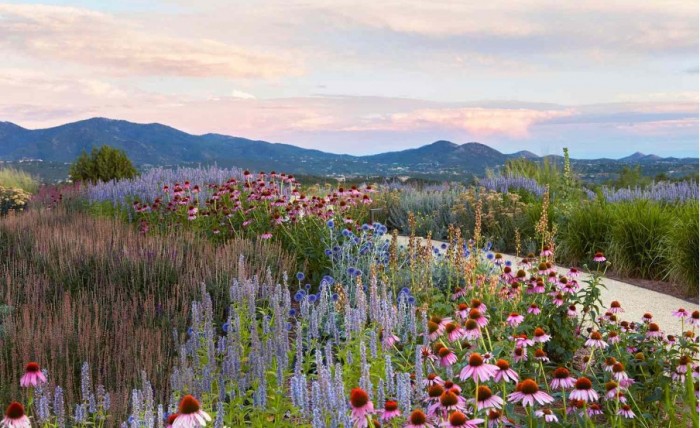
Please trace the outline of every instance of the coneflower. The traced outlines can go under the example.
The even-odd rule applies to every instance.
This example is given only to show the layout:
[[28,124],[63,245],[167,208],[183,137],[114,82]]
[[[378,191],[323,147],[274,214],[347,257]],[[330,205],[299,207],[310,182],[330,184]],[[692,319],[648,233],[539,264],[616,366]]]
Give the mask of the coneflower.
[[542,328],[538,327],[534,329],[533,340],[533,341],[539,343],[544,343],[550,340],[551,336],[547,334],[546,333]]
[[691,316],[688,321],[690,324],[696,327],[700,325],[700,311],[696,310],[692,312]]
[[500,409],[503,404],[503,399],[502,399],[496,395],[494,395],[489,387],[485,385],[479,385],[477,392],[477,409],[480,410],[492,408]]
[[404,428],[434,428],[433,424],[429,423],[427,415],[421,410],[417,409],[412,412],[408,418],[407,424]]
[[368,394],[361,388],[353,388],[350,393],[350,403],[352,408],[351,413],[351,418],[356,427],[365,428],[368,426],[368,416],[374,413],[373,403],[369,399]]
[[634,413],[629,405],[625,404],[620,407],[620,408],[617,413],[622,416],[626,418],[631,419],[635,417],[635,413]]
[[526,379],[516,385],[516,392],[510,394],[508,397],[508,402],[519,402],[523,406],[534,406],[535,402],[539,403],[541,405],[553,402],[555,399],[545,392],[539,390],[538,384],[533,379]]
[[446,347],[442,347],[438,352],[438,356],[440,357],[440,365],[443,367],[448,367],[457,362],[457,356],[453,351]]
[[526,348],[518,347],[514,349],[513,354],[513,361],[516,363],[523,361],[527,361],[528,359]]
[[576,306],[572,304],[573,305],[569,305],[567,311],[567,316],[570,318],[576,318],[578,314]]
[[442,385],[444,382],[438,375],[434,373],[429,373],[423,381],[424,386],[431,387],[429,386],[438,385]]
[[449,341],[452,342],[459,341],[463,337],[464,333],[461,327],[455,322],[450,322],[452,323],[447,324],[445,328],[446,333]]
[[612,301],[610,305],[609,312],[613,313],[614,314],[624,312],[624,311],[621,306],[619,301]]
[[47,382],[47,379],[41,371],[39,364],[35,362],[29,362],[25,367],[25,373],[20,379],[20,387],[35,387],[43,384]]
[[398,408],[398,403],[395,401],[387,400],[384,406],[384,410],[379,418],[384,421],[388,421],[392,419],[400,416],[402,414]]
[[434,403],[428,410],[428,414],[432,415],[441,414],[445,414],[457,410],[464,410],[466,400],[453,390],[445,390],[440,396],[437,402]]
[[548,408],[543,408],[545,409],[538,410],[535,412],[535,416],[539,418],[544,418],[546,422],[550,423],[554,423],[558,422],[558,419],[556,415]]
[[576,380],[575,378],[571,376],[569,370],[564,367],[560,367],[555,369],[553,374],[553,378],[550,383],[551,389],[568,389],[574,387]]
[[481,332],[478,323],[473,319],[467,319],[464,325],[464,328],[462,332],[463,337],[469,340],[478,340],[481,336]]
[[539,307],[536,303],[531,303],[533,304],[530,304],[527,310],[527,313],[529,313],[537,315],[541,313],[541,311]]
[[469,319],[476,321],[479,326],[481,327],[485,327],[488,323],[488,318],[485,317],[479,309],[474,308],[470,310],[469,315],[468,314]]
[[663,337],[663,333],[662,333],[658,324],[651,322],[648,326],[648,331],[647,329],[646,337],[651,338],[659,338]]
[[535,352],[534,356],[536,360],[543,362],[547,362],[550,360],[549,359],[546,352],[542,349],[537,349]]
[[608,344],[604,341],[602,336],[599,331],[593,331],[590,335],[589,339],[585,342],[585,346],[588,347],[603,349],[607,348]]
[[607,260],[604,255],[601,251],[596,251],[593,258],[593,261],[598,262],[604,262]]
[[570,392],[569,397],[572,400],[581,400],[587,402],[592,401],[590,402],[596,401],[600,398],[597,393],[593,388],[592,383],[587,377],[581,377],[577,379],[574,385],[574,390]]
[[460,411],[454,411],[449,417],[448,421],[442,424],[443,427],[458,428],[477,428],[479,424],[483,423],[485,421],[482,419],[475,419],[469,420],[465,414]]
[[175,420],[179,415],[179,413],[173,413],[169,415],[168,416],[166,420],[166,428],[172,428],[173,424]]
[[26,416],[23,405],[19,403],[14,401],[9,405],[6,410],[5,415],[1,422],[1,426],[8,428],[31,428],[31,424],[29,418]]
[[471,377],[476,382],[485,382],[494,377],[498,367],[494,365],[485,363],[483,357],[477,353],[472,353],[468,360],[468,364],[460,371],[460,379],[463,381]]
[[494,379],[495,382],[499,382],[503,381],[507,383],[511,381],[516,382],[518,381],[519,377],[518,373],[511,369],[510,365],[507,361],[503,359],[499,359],[496,363],[498,370],[495,372]]
[[178,414],[175,418],[172,424],[172,428],[193,428],[201,426],[206,426],[206,421],[211,421],[211,417],[201,409],[200,404],[196,398],[191,395],[185,395],[180,401],[178,409]]
[[517,326],[524,321],[524,316],[521,315],[515,312],[511,312],[506,321],[510,327],[515,327]]

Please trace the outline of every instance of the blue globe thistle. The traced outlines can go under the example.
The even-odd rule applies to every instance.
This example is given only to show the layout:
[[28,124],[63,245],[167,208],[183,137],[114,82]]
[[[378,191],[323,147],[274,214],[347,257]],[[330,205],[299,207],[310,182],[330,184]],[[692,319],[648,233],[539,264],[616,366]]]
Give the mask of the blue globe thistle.
[[289,310],[289,315],[290,317],[294,317],[296,314],[296,310],[293,308]]
[[448,247],[446,243],[442,243],[440,247],[442,250],[446,250],[447,248]]
[[494,258],[494,254],[489,252],[488,254],[487,252],[486,258],[489,260],[493,260]]
[[326,224],[328,228],[334,228],[334,220],[330,219],[332,220],[328,220]]
[[308,301],[311,303],[313,303],[317,301],[318,297],[316,294],[310,294],[308,297]]
[[337,301],[339,297],[337,293],[333,293],[331,297],[332,301],[336,302]]
[[297,280],[302,281],[305,277],[304,273],[302,272],[298,272],[296,275]]

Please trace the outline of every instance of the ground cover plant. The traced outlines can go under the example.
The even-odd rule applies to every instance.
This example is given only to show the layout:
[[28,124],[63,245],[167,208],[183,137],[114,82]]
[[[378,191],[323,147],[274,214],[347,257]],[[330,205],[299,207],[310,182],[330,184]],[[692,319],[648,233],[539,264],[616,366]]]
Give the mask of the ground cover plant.
[[[258,200],[267,189],[284,192],[265,178],[258,190],[245,190],[260,177],[213,184],[191,213],[190,204],[196,193],[179,190],[159,182],[154,197],[173,204],[172,209],[152,206],[156,200],[98,199],[66,209],[60,202],[0,220],[1,294],[10,311],[2,315],[0,398],[7,404],[5,423],[44,426],[283,426],[336,427],[607,426],[697,426],[698,344],[699,315],[696,306],[675,311],[682,335],[666,335],[650,313],[642,319],[625,319],[625,302],[600,301],[601,281],[611,265],[602,251],[583,261],[590,276],[583,280],[577,268],[558,275],[553,242],[557,237],[546,189],[538,212],[533,212],[533,252],[512,260],[494,251],[486,229],[489,192],[474,194],[473,228],[466,235],[459,226],[447,226],[446,243],[437,246],[417,236],[418,219],[409,213],[406,244],[386,226],[351,217],[365,214],[361,189],[335,190],[324,196],[324,208],[352,199],[358,211],[310,213],[315,227],[301,230],[321,248],[314,262],[297,271],[299,256],[284,249],[284,227],[297,228],[293,219],[273,227],[275,198]],[[215,207],[228,197],[227,206],[261,211],[228,224]],[[286,183],[292,208],[315,210],[292,198],[295,188]],[[249,218],[261,224],[245,230],[241,223]],[[322,266],[315,278],[311,266]],[[187,205],[172,203],[188,197]]]

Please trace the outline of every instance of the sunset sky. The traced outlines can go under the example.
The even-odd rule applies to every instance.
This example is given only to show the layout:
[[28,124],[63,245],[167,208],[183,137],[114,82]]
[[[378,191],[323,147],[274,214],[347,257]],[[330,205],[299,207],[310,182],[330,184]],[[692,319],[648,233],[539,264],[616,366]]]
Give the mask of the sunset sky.
[[698,1],[529,0],[515,1],[248,0],[96,1],[0,2],[0,121],[10,121],[28,128],[42,128],[97,116],[143,122],[160,122],[194,134],[215,132],[341,153],[366,154],[417,147],[443,138],[458,143],[478,141],[504,152],[529,150],[540,155],[558,153],[567,145],[575,158],[620,157],[635,152],[698,157]]

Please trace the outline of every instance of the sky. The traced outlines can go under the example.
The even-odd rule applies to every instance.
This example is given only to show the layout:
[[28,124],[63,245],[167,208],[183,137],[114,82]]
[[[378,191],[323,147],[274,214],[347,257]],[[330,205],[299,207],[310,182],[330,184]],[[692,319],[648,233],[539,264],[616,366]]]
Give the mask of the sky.
[[622,157],[637,151],[668,156],[698,156],[698,2],[694,0],[589,0],[578,2],[555,0],[486,1],[458,0],[433,1],[417,0],[160,0],[0,2],[0,118],[34,130],[98,116],[144,123],[159,122],[197,135],[212,132],[358,155],[413,148],[441,139],[461,143],[477,141],[506,153],[528,150],[540,155],[559,154],[567,146],[573,158]]

